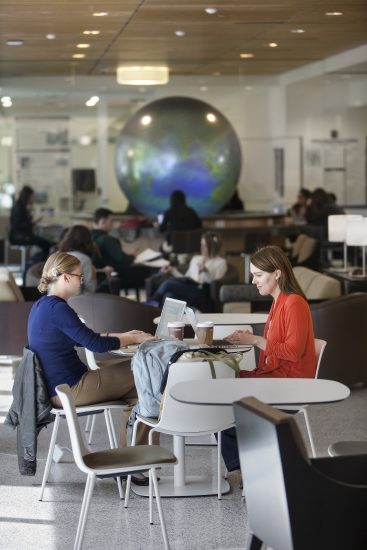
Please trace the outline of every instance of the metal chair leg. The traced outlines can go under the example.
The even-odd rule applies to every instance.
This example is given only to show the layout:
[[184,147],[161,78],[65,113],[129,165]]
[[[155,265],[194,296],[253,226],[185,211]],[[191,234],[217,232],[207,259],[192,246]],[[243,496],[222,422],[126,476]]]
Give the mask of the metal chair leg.
[[89,508],[95,482],[95,477],[93,474],[89,474],[87,480],[79,520],[76,537],[74,545],[74,550],[81,550],[82,544],[86,523]]
[[169,544],[168,539],[165,522],[162,509],[161,502],[158,485],[157,477],[155,467],[150,470],[154,488],[159,517],[161,525],[162,534],[164,542],[164,546],[165,550],[169,550]]
[[44,472],[41,487],[41,492],[39,500],[42,501],[45,487],[48,477],[52,462],[53,455],[57,436],[59,426],[60,418],[60,414],[57,412],[56,416],[53,429],[51,438],[49,448]]

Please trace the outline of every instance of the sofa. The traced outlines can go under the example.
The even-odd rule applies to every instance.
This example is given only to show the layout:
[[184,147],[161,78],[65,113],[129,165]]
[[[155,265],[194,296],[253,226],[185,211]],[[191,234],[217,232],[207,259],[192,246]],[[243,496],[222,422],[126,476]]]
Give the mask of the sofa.
[[[271,297],[266,297],[260,296],[255,286],[251,284],[241,284],[237,285],[223,285],[219,291],[219,298],[223,306],[223,312],[230,313],[243,313],[262,310],[268,311],[271,304]],[[298,266],[293,268],[294,273],[296,278],[307,298],[310,302],[321,301],[341,296],[341,287],[340,282],[333,278],[321,273],[302,266]]]

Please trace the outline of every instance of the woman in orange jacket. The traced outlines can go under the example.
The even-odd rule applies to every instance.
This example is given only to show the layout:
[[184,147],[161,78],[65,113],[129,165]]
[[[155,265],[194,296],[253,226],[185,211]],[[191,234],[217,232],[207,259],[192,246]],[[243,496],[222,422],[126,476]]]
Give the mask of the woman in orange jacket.
[[[262,296],[270,295],[274,298],[263,336],[257,336],[247,331],[238,330],[227,336],[226,340],[233,344],[249,344],[259,347],[261,351],[257,368],[252,371],[241,371],[240,377],[281,377],[314,378],[316,370],[316,362],[314,336],[311,314],[307,301],[294,275],[290,262],[282,249],[276,246],[267,246],[252,254],[250,268],[253,278],[253,282]],[[239,469],[239,463],[236,438],[234,429],[225,430],[222,439],[222,452],[228,471]]]

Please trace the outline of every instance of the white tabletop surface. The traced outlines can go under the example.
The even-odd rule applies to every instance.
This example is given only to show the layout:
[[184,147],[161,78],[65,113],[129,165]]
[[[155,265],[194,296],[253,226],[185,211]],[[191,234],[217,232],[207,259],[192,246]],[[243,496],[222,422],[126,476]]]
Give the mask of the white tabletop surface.
[[180,402],[196,404],[229,405],[244,397],[253,396],[266,403],[275,405],[279,404],[288,405],[335,402],[343,400],[349,396],[350,392],[349,388],[339,382],[321,379],[279,378],[245,378],[240,379],[214,379],[187,381],[176,384],[171,388],[170,393],[173,398]]
[[[212,321],[216,324],[221,325],[241,325],[239,324],[249,325],[262,323],[266,323],[268,315],[267,313],[197,313],[197,317],[199,321]],[[158,325],[159,317],[154,319],[154,323]],[[185,315],[183,321],[189,324],[189,323]]]

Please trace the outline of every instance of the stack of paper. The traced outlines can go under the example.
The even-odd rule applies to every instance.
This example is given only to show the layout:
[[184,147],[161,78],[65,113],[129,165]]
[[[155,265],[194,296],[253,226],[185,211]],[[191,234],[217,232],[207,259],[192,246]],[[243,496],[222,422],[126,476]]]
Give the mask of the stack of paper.
[[157,251],[147,248],[136,256],[134,262],[135,263],[143,264],[152,267],[164,267],[169,265],[169,261],[164,259],[159,251]]

